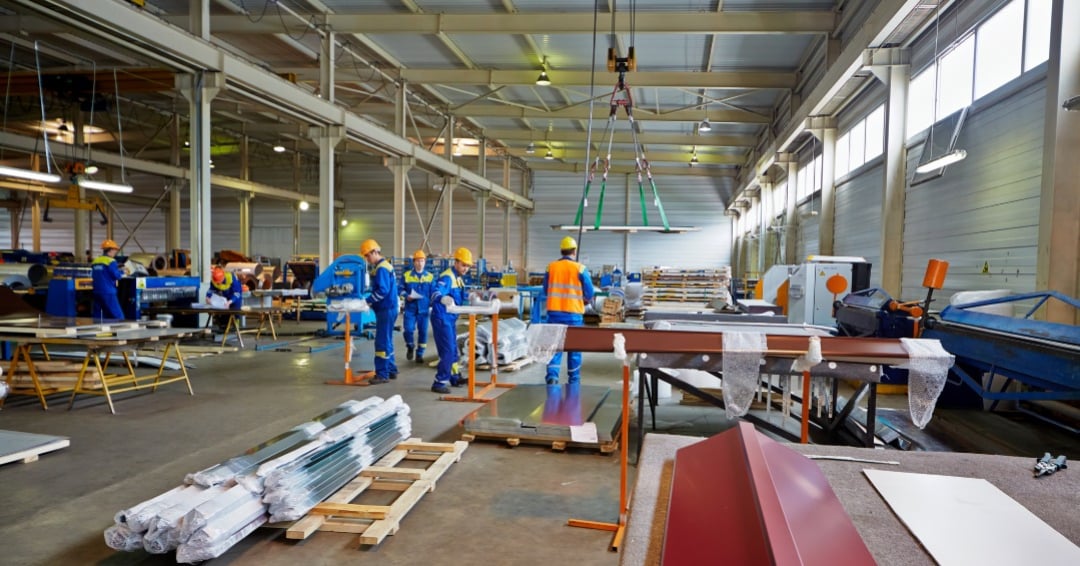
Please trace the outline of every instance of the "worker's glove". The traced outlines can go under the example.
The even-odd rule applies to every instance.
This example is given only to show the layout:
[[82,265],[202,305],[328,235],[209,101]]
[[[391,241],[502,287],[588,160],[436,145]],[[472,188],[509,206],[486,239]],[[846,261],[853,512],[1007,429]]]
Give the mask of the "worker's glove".
[[442,297],[440,301],[443,305],[448,306],[454,306],[455,304],[453,297],[447,295]]

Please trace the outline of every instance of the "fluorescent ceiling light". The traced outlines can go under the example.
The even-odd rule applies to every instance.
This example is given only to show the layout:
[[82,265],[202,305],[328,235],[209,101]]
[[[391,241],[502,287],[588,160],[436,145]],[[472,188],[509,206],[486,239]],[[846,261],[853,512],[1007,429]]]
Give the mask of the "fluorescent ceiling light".
[[61,177],[55,174],[2,166],[0,166],[0,176],[5,176],[48,183],[60,183]]
[[699,132],[708,132],[712,130],[711,125],[707,117],[699,124]]
[[343,219],[339,222],[342,227],[346,227],[348,225],[348,221],[347,219]]
[[286,151],[286,148],[282,145],[278,144],[273,146],[273,151],[277,153],[282,153]]
[[307,200],[301,200],[298,205],[299,209],[302,211],[306,211],[309,209],[310,205]]
[[538,77],[535,82],[536,85],[541,86],[547,86],[551,84],[551,80],[545,70],[543,70]]
[[923,174],[931,172],[945,167],[949,165],[960,161],[966,158],[967,154],[965,150],[961,149],[954,149],[954,150],[932,160],[916,168],[916,173]]
[[132,185],[103,182],[83,178],[79,178],[77,182],[79,187],[86,189],[90,189],[109,192],[126,193],[132,193],[133,189]]
[[85,173],[91,175],[95,174],[99,172],[99,168],[95,165],[89,165],[85,167]]

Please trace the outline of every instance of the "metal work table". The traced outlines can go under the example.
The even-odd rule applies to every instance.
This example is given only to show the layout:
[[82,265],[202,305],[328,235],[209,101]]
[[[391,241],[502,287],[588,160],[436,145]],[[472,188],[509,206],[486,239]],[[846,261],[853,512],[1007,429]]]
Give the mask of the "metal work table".
[[[205,329],[209,329],[214,316],[228,317],[220,346],[225,346],[230,331],[234,331],[240,347],[244,347],[242,333],[254,333],[257,341],[264,330],[269,330],[273,338],[277,339],[275,323],[275,318],[280,320],[286,309],[275,307],[247,307],[243,310],[223,309],[208,307],[152,307],[146,310],[152,314],[200,315],[204,314],[209,315]],[[257,328],[244,330],[240,319],[248,316],[257,318],[259,322]]]
[[[150,385],[153,392],[158,386],[179,381],[186,382],[189,393],[194,395],[179,346],[182,340],[206,331],[178,328],[136,328],[120,330],[93,336],[32,336],[16,334],[0,334],[0,340],[16,343],[16,350],[9,367],[9,375],[14,375],[24,363],[34,387],[13,387],[10,394],[37,396],[44,410],[48,409],[45,395],[72,392],[68,407],[70,410],[79,394],[105,396],[111,413],[116,414],[112,395],[140,389],[140,385]],[[41,383],[30,352],[35,346],[41,349],[48,361],[50,346],[71,346],[87,349],[74,387],[46,387]],[[158,370],[152,374],[141,376],[136,375],[130,354],[140,346],[151,342],[165,342]],[[123,359],[126,373],[108,374],[105,370],[114,354]],[[166,363],[172,356],[179,364],[179,375],[165,376]],[[86,383],[88,370],[95,370],[101,384]]]
[[[1080,521],[1075,520],[1075,510],[1080,501],[1080,476],[1068,470],[1037,480],[1032,478],[1033,458],[958,453],[886,451],[861,448],[813,445],[791,445],[792,449],[804,455],[843,456],[866,459],[899,461],[899,466],[824,460],[816,461],[877,562],[881,564],[935,564],[866,479],[861,470],[872,468],[898,471],[984,478],[1016,500],[1074,543],[1080,543]],[[620,558],[621,566],[660,565],[675,453],[680,448],[699,442],[700,438],[649,433],[645,439],[638,464],[627,529]],[[723,548],[716,548],[718,559],[723,556]]]

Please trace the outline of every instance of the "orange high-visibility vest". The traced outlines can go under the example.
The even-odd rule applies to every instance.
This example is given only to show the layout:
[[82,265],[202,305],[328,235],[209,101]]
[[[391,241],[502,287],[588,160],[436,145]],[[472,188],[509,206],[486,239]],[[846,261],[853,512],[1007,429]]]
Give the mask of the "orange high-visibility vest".
[[586,268],[583,264],[567,259],[560,259],[549,264],[547,274],[548,278],[546,306],[547,310],[570,313],[584,314],[585,310],[583,292],[580,277]]

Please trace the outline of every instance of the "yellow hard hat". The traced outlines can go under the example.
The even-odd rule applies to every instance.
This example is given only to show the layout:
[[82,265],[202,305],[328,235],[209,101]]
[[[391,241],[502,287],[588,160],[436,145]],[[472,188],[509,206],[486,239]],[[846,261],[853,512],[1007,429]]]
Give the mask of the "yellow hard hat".
[[381,249],[377,241],[373,239],[367,239],[362,242],[360,248],[360,256],[366,256],[373,251],[381,250]]
[[426,255],[423,250],[416,250],[412,256],[412,259],[426,259]]
[[116,249],[120,249],[120,247],[113,239],[107,239],[102,242],[101,247],[102,250]]
[[473,257],[471,251],[466,248],[462,247],[457,249],[454,253],[454,259],[460,261],[465,264],[469,266],[473,266]]
[[570,236],[565,236],[561,241],[560,246],[560,250],[577,250],[577,243],[575,239]]

